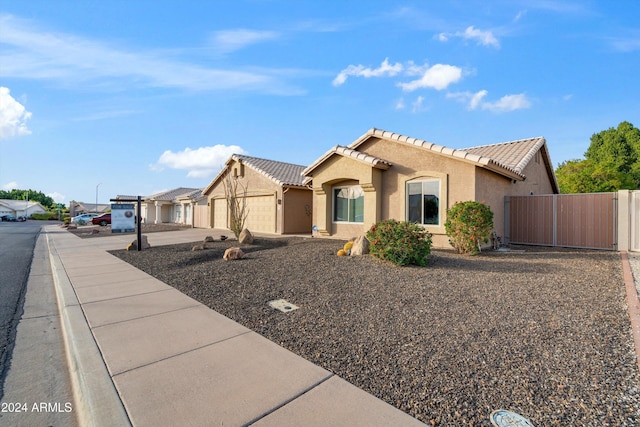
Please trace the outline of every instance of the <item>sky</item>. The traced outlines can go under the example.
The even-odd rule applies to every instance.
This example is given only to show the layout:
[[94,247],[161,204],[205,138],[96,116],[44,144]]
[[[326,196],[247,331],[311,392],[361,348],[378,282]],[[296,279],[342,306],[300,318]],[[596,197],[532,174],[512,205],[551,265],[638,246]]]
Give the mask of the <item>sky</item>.
[[640,2],[633,0],[600,1],[546,0],[455,0],[447,1],[407,0],[291,1],[277,0],[0,0],[0,190],[29,189],[43,192],[61,204],[75,201],[107,203],[117,195],[148,195],[178,187],[205,188],[233,153],[309,166],[334,145],[348,145],[373,127],[455,148],[477,146],[539,136],[545,136],[554,167],[567,160],[582,158],[593,134],[627,121],[640,128]]

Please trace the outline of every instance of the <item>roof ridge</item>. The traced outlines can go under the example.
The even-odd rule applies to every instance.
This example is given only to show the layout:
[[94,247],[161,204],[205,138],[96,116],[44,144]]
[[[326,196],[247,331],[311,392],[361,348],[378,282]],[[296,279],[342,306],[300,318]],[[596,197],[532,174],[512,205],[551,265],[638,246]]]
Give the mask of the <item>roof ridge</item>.
[[284,164],[301,167],[305,167],[304,165],[276,160],[269,159],[252,156],[250,156],[242,154],[232,154],[232,156],[236,156],[236,157],[253,159],[266,161],[276,163]]
[[544,139],[544,137],[542,136],[536,136],[538,137],[523,138],[515,140],[499,142],[498,143],[486,144],[476,146],[472,146],[464,148],[458,149],[463,151],[465,150],[481,148],[495,146],[499,145],[503,145],[521,142],[524,141],[540,139]]

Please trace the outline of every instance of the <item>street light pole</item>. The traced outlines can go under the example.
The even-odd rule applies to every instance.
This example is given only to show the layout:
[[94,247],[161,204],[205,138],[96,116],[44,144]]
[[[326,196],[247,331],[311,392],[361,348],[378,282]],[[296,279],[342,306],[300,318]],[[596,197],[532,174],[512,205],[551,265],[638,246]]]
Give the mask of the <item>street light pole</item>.
[[100,183],[96,185],[96,192],[95,209],[95,213],[98,213],[98,187],[103,183]]

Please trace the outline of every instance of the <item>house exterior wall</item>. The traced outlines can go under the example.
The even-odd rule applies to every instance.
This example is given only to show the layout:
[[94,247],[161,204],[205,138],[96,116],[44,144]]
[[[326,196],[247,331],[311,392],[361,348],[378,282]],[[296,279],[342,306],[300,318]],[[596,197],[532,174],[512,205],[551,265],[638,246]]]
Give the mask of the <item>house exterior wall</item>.
[[[504,196],[511,195],[546,194],[554,193],[543,156],[539,154],[529,162],[524,171],[526,181],[515,181],[461,159],[454,158],[404,143],[376,138],[371,138],[357,147],[357,151],[388,161],[393,165],[387,170],[377,169],[366,163],[335,154],[313,169],[313,223],[317,226],[320,235],[345,238],[361,235],[368,230],[373,223],[386,219],[407,220],[407,181],[423,178],[434,178],[440,181],[439,208],[439,224],[423,226],[433,235],[433,246],[437,248],[450,248],[444,225],[446,218],[446,210],[459,201],[473,200],[487,203],[494,213],[494,227],[498,236],[504,236]],[[363,224],[333,222],[333,190],[336,186],[359,184],[363,187],[365,203]]]
[[[253,203],[260,206],[260,224],[274,224],[267,232],[279,234],[290,233],[311,233],[311,217],[305,213],[310,212],[312,201],[311,191],[303,189],[289,188],[285,192],[282,187],[269,178],[249,167],[239,162],[234,160],[226,168],[238,180],[240,185],[246,188],[250,206]],[[223,179],[219,179],[212,187],[206,195],[211,209],[211,226],[217,225],[221,218],[227,218],[226,213],[215,212],[215,206],[227,208],[225,203],[213,201],[225,198]],[[274,215],[272,219],[263,218],[270,212]],[[268,201],[273,206],[265,206]],[[247,222],[255,221],[254,217]],[[251,216],[251,210],[247,215]]]
[[[373,138],[358,147],[358,151],[389,161],[393,165],[387,170],[380,170],[353,159],[336,155],[328,159],[313,172],[314,201],[314,223],[318,226],[320,235],[344,238],[362,235],[376,222],[387,219],[407,220],[407,182],[419,178],[435,178],[440,180],[439,225],[425,225],[426,229],[433,234],[433,247],[449,247],[448,238],[445,233],[446,209],[459,200],[472,200],[475,195],[475,165],[405,144]],[[365,191],[365,200],[364,223],[360,225],[351,223],[332,223],[332,188],[338,185],[359,183]]]

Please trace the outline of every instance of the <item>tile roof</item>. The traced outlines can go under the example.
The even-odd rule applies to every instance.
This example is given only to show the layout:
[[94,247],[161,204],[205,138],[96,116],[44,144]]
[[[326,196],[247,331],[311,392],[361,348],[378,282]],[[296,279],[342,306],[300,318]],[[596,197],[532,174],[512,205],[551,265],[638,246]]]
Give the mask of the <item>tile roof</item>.
[[[379,169],[387,170],[392,164],[387,161],[353,149],[340,145],[336,145],[329,150],[312,164],[302,171],[302,175],[306,176],[327,159],[335,154],[354,159]],[[303,182],[307,184],[312,180],[311,177],[306,177]]]
[[[497,144],[472,147],[465,149],[455,149],[435,144],[430,142],[375,128],[372,128],[345,148],[357,152],[358,147],[373,137],[411,145],[437,153],[467,161],[512,179],[522,180],[526,179],[523,171],[538,150],[542,152],[546,159],[545,163],[551,180],[557,188],[557,183],[546,148],[546,140],[542,137],[530,138],[506,142]],[[306,184],[313,179],[309,173],[336,151],[336,146],[304,171]]]
[[493,159],[497,163],[505,167],[522,174],[526,166],[536,153],[545,143],[544,137],[536,137],[488,145],[472,147],[461,149],[468,153],[475,154]]
[[267,177],[282,186],[303,186],[303,177],[301,173],[305,168],[305,166],[254,157],[238,154],[234,154],[231,158],[241,162]]
[[179,187],[179,188],[157,193],[143,198],[146,200],[175,200],[175,199],[187,196],[202,189],[195,188],[191,188]]

